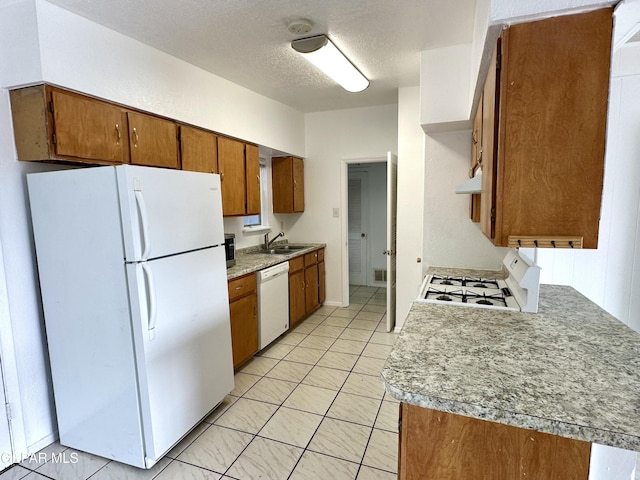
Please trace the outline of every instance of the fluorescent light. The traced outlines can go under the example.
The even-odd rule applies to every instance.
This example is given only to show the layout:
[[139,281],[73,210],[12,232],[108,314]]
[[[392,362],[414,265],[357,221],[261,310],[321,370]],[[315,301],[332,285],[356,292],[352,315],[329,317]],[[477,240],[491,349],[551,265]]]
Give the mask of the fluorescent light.
[[363,75],[358,70],[324,34],[318,36],[295,40],[291,44],[293,49],[300,53],[310,62],[338,83],[346,90],[352,92],[359,92],[365,89],[369,86],[369,80]]

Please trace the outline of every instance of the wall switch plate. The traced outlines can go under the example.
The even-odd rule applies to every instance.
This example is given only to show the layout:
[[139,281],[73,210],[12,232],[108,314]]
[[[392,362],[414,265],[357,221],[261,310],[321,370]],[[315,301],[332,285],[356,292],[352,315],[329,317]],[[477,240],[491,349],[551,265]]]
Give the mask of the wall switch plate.
[[339,208],[333,208],[333,217],[335,218],[339,218]]

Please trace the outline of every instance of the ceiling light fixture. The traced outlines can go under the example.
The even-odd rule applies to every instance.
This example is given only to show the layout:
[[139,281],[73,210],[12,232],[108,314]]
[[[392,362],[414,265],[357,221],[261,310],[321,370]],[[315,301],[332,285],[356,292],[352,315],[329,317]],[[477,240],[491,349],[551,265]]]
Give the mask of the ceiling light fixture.
[[361,92],[369,86],[369,81],[342,53],[329,39],[326,35],[319,35],[317,36],[301,39],[293,40],[291,44],[292,48],[303,55],[306,59],[338,83],[346,90],[352,92]]

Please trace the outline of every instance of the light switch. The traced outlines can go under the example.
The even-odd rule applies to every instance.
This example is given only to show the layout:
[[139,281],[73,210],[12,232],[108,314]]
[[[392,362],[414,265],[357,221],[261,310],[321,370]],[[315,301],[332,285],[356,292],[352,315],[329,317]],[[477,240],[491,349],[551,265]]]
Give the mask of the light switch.
[[333,208],[333,217],[335,218],[339,218],[339,208]]

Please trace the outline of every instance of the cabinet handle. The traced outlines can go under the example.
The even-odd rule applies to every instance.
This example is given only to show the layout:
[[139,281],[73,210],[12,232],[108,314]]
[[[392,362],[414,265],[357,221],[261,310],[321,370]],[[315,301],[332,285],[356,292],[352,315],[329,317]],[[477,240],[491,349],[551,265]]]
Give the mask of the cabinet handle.
[[472,136],[472,140],[473,144],[477,144],[478,143],[476,133],[476,131],[473,131]]
[[134,148],[137,148],[138,144],[138,140],[139,140],[138,134],[136,129],[134,126],[133,130],[134,146]]
[[221,183],[224,179],[224,174],[221,170],[220,175],[220,177]]
[[235,286],[235,290],[240,290],[244,287],[241,285],[236,287]]
[[120,130],[119,125],[118,123],[115,124],[115,128],[117,135],[117,140],[116,144],[119,145],[120,143],[121,138],[121,134]]
[[258,183],[259,185],[260,183],[260,175],[256,175]]

